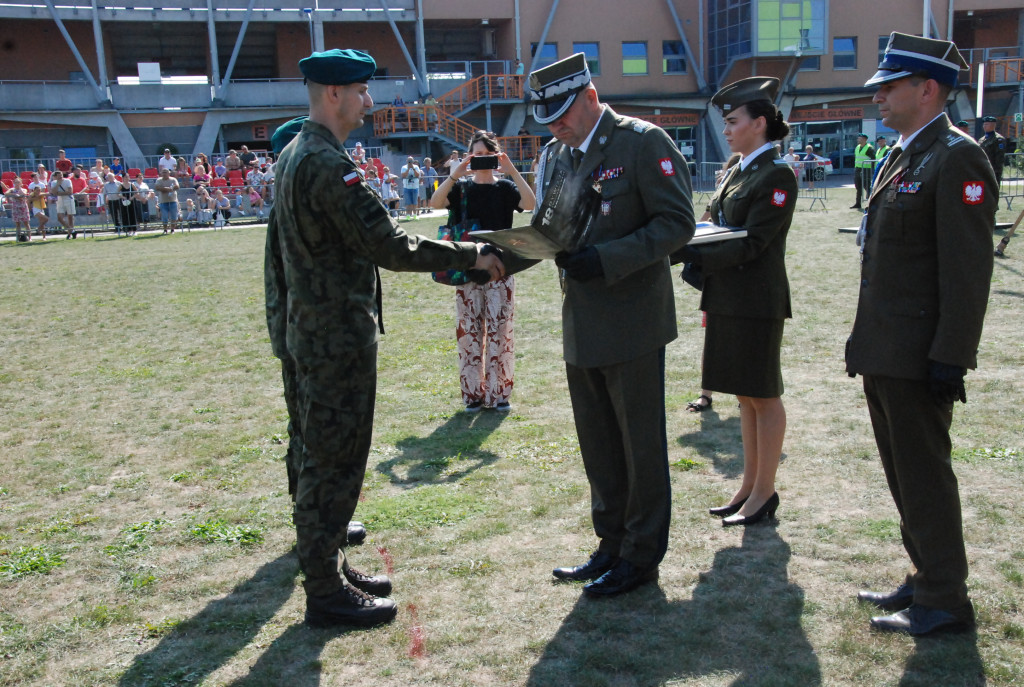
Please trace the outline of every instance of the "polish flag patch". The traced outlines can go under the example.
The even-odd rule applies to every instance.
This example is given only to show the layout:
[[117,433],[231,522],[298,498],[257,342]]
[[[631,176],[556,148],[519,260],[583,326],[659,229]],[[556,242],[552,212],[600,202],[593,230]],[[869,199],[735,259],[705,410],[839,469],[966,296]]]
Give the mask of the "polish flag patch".
[[661,171],[664,176],[674,176],[676,172],[675,171],[674,164],[670,158],[664,158],[659,160],[659,164]]
[[354,171],[349,174],[342,177],[347,187],[357,184],[360,180],[360,176],[358,172]]
[[970,205],[976,205],[982,203],[984,199],[984,181],[971,181],[963,183],[963,203]]
[[786,191],[779,189],[774,189],[772,195],[771,204],[778,207],[784,207],[786,203],[788,195]]

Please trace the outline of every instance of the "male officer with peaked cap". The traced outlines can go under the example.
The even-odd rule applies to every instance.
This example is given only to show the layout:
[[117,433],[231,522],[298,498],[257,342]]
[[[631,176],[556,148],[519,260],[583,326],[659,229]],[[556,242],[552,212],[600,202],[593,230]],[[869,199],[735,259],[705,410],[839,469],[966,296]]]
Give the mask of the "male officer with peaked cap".
[[858,598],[894,614],[872,618],[872,628],[918,635],[970,629],[975,615],[965,587],[968,574],[957,480],[951,465],[950,429],[955,401],[966,402],[964,374],[975,367],[993,266],[991,239],[998,189],[991,165],[977,144],[952,126],[943,109],[960,70],[969,68],[952,42],[893,33],[876,74],[865,85],[877,87],[874,97],[885,125],[897,130],[901,135],[875,180],[863,226],[862,266],[859,299],[853,330],[847,343],[846,365],[851,377],[860,373],[883,470],[900,516],[903,542],[913,569],[894,592],[861,592]]
[[667,546],[671,498],[667,457],[664,398],[664,356],[666,344],[676,337],[674,296],[667,256],[687,243],[695,231],[688,166],[670,137],[660,128],[640,120],[622,116],[600,102],[583,53],[579,53],[529,74],[529,88],[536,122],[547,125],[554,138],[542,153],[538,184],[543,194],[556,169],[575,170],[565,184],[600,186],[600,212],[583,249],[571,255],[561,254],[555,259],[564,276],[563,343],[569,389],[584,465],[591,488],[593,525],[600,544],[587,563],[553,570],[557,579],[594,580],[583,588],[589,596],[607,596],[622,593],[655,579]]
[[287,318],[285,344],[296,371],[299,428],[303,446],[296,465],[293,519],[297,535],[297,554],[305,576],[306,622],[315,625],[374,625],[392,620],[397,610],[393,601],[375,596],[390,593],[391,583],[385,576],[371,577],[350,568],[344,556],[347,528],[359,497],[371,439],[376,380],[376,358],[381,302],[378,267],[404,271],[483,270],[496,279],[505,271],[495,254],[482,255],[476,244],[432,241],[403,233],[362,178],[359,168],[343,147],[343,141],[361,124],[372,103],[367,84],[376,67],[373,57],[357,50],[333,50],[314,54],[298,62],[308,86],[310,113],[296,138],[284,148],[277,164],[277,196],[274,211],[283,271]]
[[1007,143],[1005,138],[995,130],[998,119],[993,116],[985,116],[982,120],[983,136],[977,141],[988,158],[995,173],[997,181],[1001,182],[1005,156],[1007,152]]

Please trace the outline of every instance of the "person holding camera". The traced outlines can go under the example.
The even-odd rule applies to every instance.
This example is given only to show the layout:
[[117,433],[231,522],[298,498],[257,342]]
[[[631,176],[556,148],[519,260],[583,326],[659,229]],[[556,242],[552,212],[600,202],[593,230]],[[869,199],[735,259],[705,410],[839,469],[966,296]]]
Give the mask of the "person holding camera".
[[403,198],[406,210],[406,217],[410,219],[414,219],[416,215],[418,202],[420,179],[422,173],[413,156],[408,156],[406,165],[401,166],[401,174],[403,185]]
[[[509,412],[514,375],[513,321],[515,276],[509,275],[483,285],[472,283],[456,287],[457,336],[461,390],[466,412],[477,412],[483,407]],[[484,230],[500,230],[512,227],[513,211],[532,211],[536,202],[533,190],[500,147],[493,133],[480,130],[474,134],[469,145],[469,155],[456,165],[431,198],[431,207],[438,209],[450,208],[450,226],[467,221]],[[507,178],[497,179],[494,171],[500,168]]]

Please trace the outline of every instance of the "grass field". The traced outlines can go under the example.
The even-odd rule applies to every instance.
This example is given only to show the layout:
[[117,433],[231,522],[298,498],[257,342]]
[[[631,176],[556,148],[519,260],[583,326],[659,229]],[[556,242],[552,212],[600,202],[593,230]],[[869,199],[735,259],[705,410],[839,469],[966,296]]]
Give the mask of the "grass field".
[[[978,369],[967,378],[968,405],[955,408],[953,439],[979,629],[976,635],[920,640],[869,632],[870,611],[854,602],[858,589],[893,587],[907,570],[897,519],[876,455],[860,384],[843,372],[842,352],[856,306],[859,258],[851,235],[836,232],[859,221],[853,210],[796,213],[787,256],[795,316],[787,325],[783,354],[789,427],[779,479],[779,524],[726,530],[705,511],[729,496],[742,469],[737,404],[721,394],[701,416],[683,412],[699,391],[701,332],[697,293],[677,281],[678,338],[667,350],[668,434],[674,493],[672,535],[659,583],[608,601],[583,599],[579,584],[552,584],[551,568],[583,561],[594,546],[588,498],[561,361],[560,296],[554,268],[547,263],[517,276],[516,384],[511,415],[459,413],[452,292],[421,275],[386,273],[375,437],[358,516],[370,529],[368,542],[349,553],[357,568],[391,572],[400,613],[394,624],[372,630],[336,632],[305,628],[283,462],[286,414],[264,321],[262,288],[263,232],[259,229],[0,245],[0,409],[0,685],[462,686],[835,685],[1024,685],[1024,512],[1018,500],[1024,475],[1024,337],[1022,333],[1024,238],[996,266]],[[829,191],[832,208],[848,207],[852,189]],[[437,219],[403,225],[432,235]]]

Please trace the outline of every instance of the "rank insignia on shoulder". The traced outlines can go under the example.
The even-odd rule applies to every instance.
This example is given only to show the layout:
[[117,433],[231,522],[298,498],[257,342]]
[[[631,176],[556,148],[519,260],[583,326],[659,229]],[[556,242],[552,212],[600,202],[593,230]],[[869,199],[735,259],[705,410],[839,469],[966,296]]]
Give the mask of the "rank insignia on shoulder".
[[785,207],[788,195],[786,191],[779,189],[774,189],[772,195],[771,202],[773,206],[780,207]]
[[963,184],[963,203],[970,205],[976,205],[982,203],[984,199],[984,181],[970,181]]
[[635,132],[639,133],[643,133],[653,126],[648,122],[641,120],[635,120],[632,125]]
[[947,147],[952,147],[966,140],[961,136],[954,133],[948,133],[946,137],[946,143]]
[[361,178],[357,170],[343,176],[343,180],[346,186],[352,186],[360,182]]
[[663,158],[659,160],[659,165],[663,176],[674,176],[676,172],[673,162],[670,158]]

